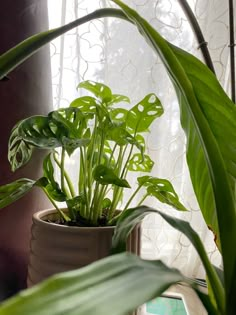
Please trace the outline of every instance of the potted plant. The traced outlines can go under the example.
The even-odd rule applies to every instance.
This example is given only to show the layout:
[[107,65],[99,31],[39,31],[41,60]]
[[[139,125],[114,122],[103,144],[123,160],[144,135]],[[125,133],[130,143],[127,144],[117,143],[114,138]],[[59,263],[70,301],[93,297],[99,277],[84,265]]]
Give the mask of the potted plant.
[[[178,270],[169,268],[160,261],[145,261],[135,256],[122,254],[107,258],[80,270],[56,276],[31,290],[25,291],[23,295],[19,295],[8,301],[0,308],[0,314],[41,314],[46,311],[54,315],[62,313],[67,314],[86,314],[95,312],[99,315],[110,314],[122,315],[162,293],[172,284],[185,282],[194,289],[209,314],[218,315],[234,315],[236,311],[235,295],[236,251],[234,244],[236,237],[236,207],[234,190],[235,186],[235,132],[236,110],[235,106],[225,93],[214,75],[198,59],[184,51],[172,45],[160,36],[156,30],[133,10],[126,6],[121,1],[115,0],[125,12],[127,20],[136,24],[142,34],[161,57],[175,86],[182,114],[181,121],[187,137],[187,158],[194,189],[206,222],[213,230],[216,236],[217,243],[222,254],[224,269],[220,271],[212,265],[207,256],[200,238],[187,222],[159,213],[163,217],[175,228],[179,230],[187,236],[199,254],[206,272],[208,284],[208,292],[202,292],[194,281],[183,276]],[[147,213],[158,211],[148,208],[139,207],[134,209],[129,209],[121,215],[117,227],[115,240],[123,246],[125,230],[129,230]],[[57,308],[59,297],[61,303]]]
[[[36,180],[24,178],[0,187],[0,207],[5,206],[17,200],[35,186],[41,187],[53,205],[54,209],[38,212],[33,217],[31,248],[28,278],[28,285],[34,284],[55,273],[64,271],[83,266],[108,255],[111,248],[111,244],[114,227],[121,214],[120,210],[126,211],[141,188],[145,194],[135,204],[140,205],[148,196],[153,196],[163,202],[171,205],[180,210],[186,210],[180,202],[172,186],[168,181],[150,176],[151,175],[137,177],[137,186],[121,209],[120,204],[124,194],[130,187],[127,178],[130,172],[139,172],[150,173],[154,163],[145,152],[145,141],[143,134],[149,131],[150,126],[163,112],[163,108],[158,98],[153,94],[149,94],[137,104],[129,109],[116,106],[122,102],[129,102],[128,97],[112,93],[109,87],[101,83],[90,81],[85,81],[80,83],[78,87],[88,90],[91,95],[82,96],[74,100],[68,108],[63,108],[50,112],[47,116],[37,115],[21,120],[13,129],[10,136],[8,156],[13,172],[22,167],[32,158],[34,149],[43,149],[49,151],[43,162],[43,176]],[[67,169],[66,161],[72,161],[71,156],[76,165],[71,170],[78,175],[76,180],[73,184]],[[134,239],[129,246],[129,250],[138,254],[139,250],[138,239]],[[57,204],[64,202],[65,209]],[[55,178],[57,172],[59,180]]]

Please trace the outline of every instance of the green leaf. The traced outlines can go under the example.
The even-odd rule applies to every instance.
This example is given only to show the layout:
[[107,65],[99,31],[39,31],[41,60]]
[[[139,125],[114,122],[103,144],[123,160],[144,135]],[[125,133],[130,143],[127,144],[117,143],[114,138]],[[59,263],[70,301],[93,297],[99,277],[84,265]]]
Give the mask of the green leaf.
[[112,202],[109,198],[105,198],[102,202],[102,207],[101,205],[102,209],[109,209],[112,203]]
[[148,155],[143,155],[139,153],[135,153],[130,160],[128,166],[128,170],[131,171],[149,172],[151,172],[151,171],[153,167],[154,163]]
[[78,87],[79,88],[83,88],[91,92],[92,93],[103,102],[106,103],[107,103],[111,102],[112,98],[112,93],[109,87],[101,83],[93,82],[95,81],[87,80],[89,81],[84,81],[79,84]]
[[69,156],[70,155],[77,149],[77,148],[86,146],[90,143],[90,139],[86,138],[82,139],[72,139],[67,137],[63,137],[62,140],[62,145],[65,149]]
[[204,293],[197,287],[196,286],[195,291],[197,294],[202,303],[207,311],[209,315],[219,315],[219,312],[212,303],[208,295]]
[[45,116],[32,116],[27,118],[20,123],[18,127],[18,132],[19,134],[25,142],[30,144],[36,147],[46,149],[52,149],[61,146],[61,140],[62,135],[67,135],[67,130],[61,126],[57,126],[53,123],[49,117]]
[[11,166],[11,168],[13,172],[21,167],[26,164],[30,159],[32,155],[33,151],[33,146],[25,142],[19,134],[19,129],[18,131],[19,124],[18,124],[12,129],[8,144],[8,160]]
[[134,137],[126,130],[125,126],[119,125],[113,123],[113,125],[109,129],[107,133],[107,139],[113,141],[120,146],[123,146],[128,144],[128,143],[132,144],[136,144],[136,146],[140,147],[139,143],[136,141],[135,137]]
[[99,165],[97,166],[96,166],[93,172],[93,176],[95,180],[99,183],[103,185],[111,184],[121,187],[131,188],[127,180],[120,178],[115,174],[114,170],[104,165]]
[[52,112],[48,115],[52,120],[54,124],[58,127],[58,129],[62,127],[66,130],[65,135],[62,135],[62,137],[65,136],[72,138],[79,139],[83,137],[84,132],[88,131],[87,130],[87,126],[88,120],[93,118],[93,114],[86,114],[82,113],[80,109],[72,107],[68,107],[70,108],[61,108],[57,110]]
[[95,98],[90,96],[82,96],[82,97],[75,99],[70,105],[70,107],[74,107],[78,108],[84,113],[95,113],[96,111],[97,103]]
[[76,217],[80,210],[82,206],[86,204],[86,200],[84,196],[85,195],[81,195],[73,198],[69,199],[66,200],[67,207],[70,215],[70,218],[74,221],[76,221]]
[[11,183],[1,186],[0,187],[0,208],[3,208],[19,199],[29,192],[35,184],[35,181],[30,179],[24,178],[15,181]]
[[48,154],[45,158],[43,163],[43,167],[44,177],[38,180],[37,179],[36,185],[45,189],[50,197],[54,200],[60,202],[66,201],[66,196],[61,190],[59,185],[56,181],[54,177],[54,168],[51,159],[51,154]]
[[136,133],[137,132],[144,132],[148,131],[150,126],[155,119],[163,114],[163,108],[160,101],[155,94],[151,93],[153,94],[149,94],[142,100],[136,105],[129,110],[127,116],[127,127],[128,127]]
[[72,22],[57,28],[34,35],[28,38],[14,47],[9,50],[0,56],[0,80],[4,78],[10,72],[27,59],[35,53],[42,47],[54,39],[67,32],[84,23],[97,18],[108,16],[112,16],[116,17],[125,18],[125,16],[123,12],[119,10],[110,8],[103,8],[105,9],[100,9],[93,12],[84,17]]
[[63,314],[70,315],[86,315],[90,314],[103,315],[109,314],[116,315],[122,315],[127,314],[144,303],[160,295],[171,285],[181,281],[187,281],[179,271],[169,268],[160,261],[145,261],[133,255],[124,253],[106,258],[81,269],[57,275],[30,289],[24,291],[3,303],[0,308],[0,315],[59,315]]
[[110,114],[111,120],[115,122],[126,123],[127,119],[128,110],[121,108],[114,108],[109,112]]
[[187,137],[187,158],[192,181],[196,195],[205,219],[216,235],[218,242],[221,246],[223,255],[225,284],[228,301],[227,306],[231,308],[231,312],[235,314],[235,307],[231,302],[234,298],[235,293],[230,289],[234,287],[233,277],[236,269],[236,247],[231,247],[231,240],[236,239],[236,205],[232,182],[235,183],[236,174],[236,157],[235,153],[236,139],[236,107],[224,92],[216,78],[207,67],[194,57],[180,49],[170,44],[158,34],[149,23],[142,18],[133,10],[118,0],[114,0],[125,12],[132,23],[136,24],[140,32],[147,40],[162,60],[173,82],[177,92],[181,109],[181,121]]
[[44,177],[43,177],[39,179],[38,179],[35,184],[36,185],[39,187],[43,188],[52,199],[56,201],[61,202],[66,201],[66,195],[62,192],[58,183],[56,183],[53,185],[48,178]]
[[125,247],[127,237],[131,232],[136,225],[140,224],[144,217],[149,214],[154,213],[159,214],[164,219],[173,227],[183,233],[191,242],[194,247],[198,253],[200,257],[204,267],[207,275],[211,283],[214,293],[215,300],[217,301],[217,305],[220,311],[224,314],[225,306],[225,300],[224,289],[220,280],[214,268],[211,264],[206,253],[203,245],[197,233],[193,230],[188,222],[172,217],[160,211],[145,206],[141,206],[136,208],[126,210],[122,212],[117,222],[115,230],[113,237],[113,251],[118,252],[123,251]]
[[178,210],[183,211],[187,211],[187,209],[182,204],[179,200],[179,198],[173,187],[173,185],[167,180],[149,176],[144,176],[137,179],[140,186],[141,185],[147,187],[147,193],[149,196],[153,196],[163,203],[165,203],[173,207]]
[[110,106],[117,103],[124,102],[130,103],[130,99],[126,96],[117,94],[112,94],[112,96],[110,102],[109,101],[108,106]]

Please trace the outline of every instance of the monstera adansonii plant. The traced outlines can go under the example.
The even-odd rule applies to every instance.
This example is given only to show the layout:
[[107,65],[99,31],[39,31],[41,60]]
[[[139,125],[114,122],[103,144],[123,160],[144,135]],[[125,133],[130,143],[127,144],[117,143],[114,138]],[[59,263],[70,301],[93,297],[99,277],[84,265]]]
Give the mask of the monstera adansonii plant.
[[236,315],[236,249],[234,245],[236,238],[235,182],[236,172],[236,109],[234,103],[230,100],[221,87],[218,81],[208,68],[192,55],[166,41],[155,29],[135,11],[119,0],[113,0],[122,10],[110,9],[99,10],[83,18],[62,27],[36,35],[24,41],[0,57],[0,78],[4,77],[19,64],[52,39],[81,24],[92,19],[107,16],[116,16],[134,24],[140,33],[161,58],[174,85],[179,103],[181,114],[181,123],[187,137],[187,160],[192,182],[205,222],[214,233],[218,247],[222,255],[224,270],[217,270],[210,262],[200,238],[188,223],[169,216],[159,211],[142,206],[138,208],[129,209],[120,217],[114,237],[114,248],[118,251],[123,249],[124,240],[135,224],[141,220],[146,214],[154,212],[161,216],[171,225],[186,235],[197,251],[205,268],[208,285],[208,294],[203,293],[196,285],[194,281],[185,278],[180,271],[168,268],[160,261],[146,261],[134,256],[122,253],[105,259],[89,266],[79,271],[74,271],[56,276],[47,281],[8,300],[0,308],[0,314],[32,314],[36,315],[47,314],[55,315],[64,314],[71,315],[92,314],[101,315],[108,314],[119,315],[126,314],[143,303],[159,295],[171,285],[177,283],[185,282],[194,288],[209,314],[218,315]]

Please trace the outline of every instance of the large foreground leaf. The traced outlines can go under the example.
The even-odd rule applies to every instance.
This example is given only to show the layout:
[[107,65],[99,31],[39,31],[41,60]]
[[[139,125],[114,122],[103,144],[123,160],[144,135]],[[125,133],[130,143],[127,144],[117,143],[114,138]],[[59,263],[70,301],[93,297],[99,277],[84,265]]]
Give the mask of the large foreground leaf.
[[[214,75],[210,72],[208,68],[194,57],[170,44],[160,36],[153,27],[133,10],[118,0],[114,0],[124,11],[128,17],[138,28],[140,32],[159,55],[167,69],[176,89],[179,99],[181,107],[181,121],[187,137],[187,151],[190,172],[195,192],[202,210],[211,228],[214,229],[221,246],[223,255],[225,283],[227,296],[231,301],[233,281],[236,265],[236,247],[232,248],[231,241],[236,239],[236,217],[235,200],[233,191],[236,175],[236,157],[235,153],[236,139],[235,135],[236,109],[222,89]],[[228,306],[233,312],[235,306]]]
[[128,254],[121,254],[112,256],[79,270],[73,271],[55,276],[41,284],[21,293],[4,303],[0,308],[0,315],[63,315],[86,315],[90,314],[103,315],[122,315],[126,314],[142,304],[158,296],[172,284],[186,280],[177,270],[168,268],[161,261],[145,261],[135,256]]
[[225,301],[224,290],[220,279],[215,269],[211,264],[209,260],[203,245],[198,235],[192,228],[188,222],[168,215],[158,210],[149,207],[143,206],[132,208],[133,209],[128,209],[122,213],[118,220],[113,238],[113,252],[121,252],[125,250],[126,240],[129,235],[136,225],[140,224],[145,216],[152,213],[160,215],[164,219],[173,227],[181,232],[189,239],[201,258],[202,263],[204,267],[208,278],[211,284],[214,297],[214,299],[216,302],[219,310],[224,314],[225,305]]

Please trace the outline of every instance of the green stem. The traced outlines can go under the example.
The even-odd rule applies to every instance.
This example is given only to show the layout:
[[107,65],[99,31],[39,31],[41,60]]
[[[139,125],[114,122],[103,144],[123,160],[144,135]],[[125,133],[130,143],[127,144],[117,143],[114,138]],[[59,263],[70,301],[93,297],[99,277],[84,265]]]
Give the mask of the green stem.
[[[110,220],[112,218],[113,214],[118,202],[119,202],[119,191],[122,191],[123,188],[115,186],[114,189],[113,194],[113,198],[111,206],[108,212],[108,219]],[[119,175],[121,170],[123,157],[123,150],[124,152],[128,146],[126,146],[124,151],[122,146],[120,148],[118,157],[116,166],[115,167],[116,172],[118,177]]]
[[130,160],[134,146],[134,144],[132,144],[130,150],[130,151],[127,158],[125,163],[121,174],[121,178],[124,178],[124,175],[127,169],[127,166]]
[[[90,154],[89,156],[87,155],[88,162],[88,166],[87,170],[88,174],[88,197],[91,203],[92,195],[92,189],[93,183],[92,172],[93,166],[94,154],[96,149],[95,145],[97,136],[97,126],[98,122],[97,117],[95,114],[95,119],[93,132],[91,138],[91,142],[88,149],[88,153],[90,150]],[[91,209],[91,205],[90,203],[90,207]]]
[[66,152],[64,148],[62,148],[61,159],[61,164],[60,162],[61,166],[60,168],[61,184],[61,188],[62,192],[66,193],[65,186],[65,174],[64,176],[65,172],[65,154]]
[[[65,169],[64,170],[64,175],[67,185],[69,189],[70,194],[72,198],[76,196],[76,195],[73,185],[69,176]],[[54,160],[59,168],[61,169],[61,164],[57,157],[56,156],[55,152],[53,155]]]
[[112,152],[108,162],[108,167],[111,165],[112,159],[115,153],[116,149],[118,145],[116,144],[115,144],[112,150]]
[[97,199],[100,193],[99,192],[99,184],[97,181],[94,189],[94,194],[90,209],[90,212],[89,219],[93,221],[94,224],[98,223],[97,222],[98,214],[98,210],[96,204],[97,206]]
[[146,193],[139,202],[138,205],[138,206],[142,205],[142,204],[144,201],[149,195],[150,194]]
[[127,209],[135,196],[142,187],[142,185],[138,186],[137,188],[131,196],[127,203],[126,204],[123,210],[124,211]]
[[50,201],[58,212],[61,218],[66,222],[68,222],[72,220],[61,210],[60,209],[56,204],[55,202],[50,196],[45,188],[42,188],[44,192]]
[[81,186],[85,200],[85,207],[83,215],[86,219],[87,218],[89,217],[90,207],[88,199],[87,190],[87,178],[86,161],[86,152],[85,148],[83,153],[83,148],[80,148],[81,166],[81,167],[83,174],[83,182]]

